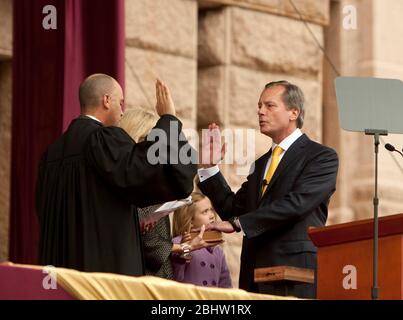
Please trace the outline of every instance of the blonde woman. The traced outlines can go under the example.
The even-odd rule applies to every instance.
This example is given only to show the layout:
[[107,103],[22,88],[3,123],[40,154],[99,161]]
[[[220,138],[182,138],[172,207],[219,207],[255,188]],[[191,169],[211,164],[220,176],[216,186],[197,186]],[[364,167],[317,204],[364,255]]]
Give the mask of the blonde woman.
[[[170,233],[170,223],[169,218],[167,215],[156,223],[155,227],[142,235],[145,263],[145,271],[146,275],[153,275],[168,279],[173,279],[173,271],[170,259],[172,248],[172,243]],[[136,143],[143,142],[158,120],[158,116],[148,110],[137,107],[125,110],[119,125],[131,136]],[[159,205],[142,208],[138,208],[138,212],[139,220],[141,220],[156,209]]]
[[[174,279],[180,282],[191,283],[196,285],[228,288],[232,288],[231,278],[223,250],[219,245],[210,247],[206,247],[193,251],[191,255],[191,259],[187,261],[177,259],[173,260]],[[184,234],[192,228],[202,228],[203,231],[205,225],[215,222],[217,218],[217,214],[208,197],[198,192],[191,193],[193,204],[179,209],[175,211],[173,221],[173,236],[172,243],[180,243]]]
[[148,110],[138,107],[134,107],[136,108],[127,109],[124,113],[120,121],[120,126],[131,136],[133,140],[137,143],[141,142],[145,140],[147,135],[156,124],[159,118],[156,114]]
[[[204,230],[200,232],[199,236],[190,241],[186,238],[180,243],[173,244],[170,233],[170,225],[169,216],[165,216],[157,222],[153,228],[147,229],[142,234],[143,246],[145,265],[145,274],[152,275],[168,279],[173,279],[173,272],[171,260],[171,254],[182,255],[194,250],[208,246],[208,244],[202,239]],[[139,107],[132,107],[124,112],[119,125],[129,134],[136,143],[144,141],[158,120],[158,116],[152,112]],[[138,208],[138,215],[140,220],[146,217],[150,213],[154,212],[158,205],[142,208]],[[168,98],[171,99],[170,95],[168,90]]]

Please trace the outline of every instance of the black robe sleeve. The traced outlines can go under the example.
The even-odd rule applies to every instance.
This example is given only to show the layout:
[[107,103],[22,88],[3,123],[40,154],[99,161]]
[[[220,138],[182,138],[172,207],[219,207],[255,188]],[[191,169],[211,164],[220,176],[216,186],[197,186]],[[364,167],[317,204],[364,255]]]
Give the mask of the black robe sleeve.
[[44,201],[42,201],[43,196],[44,192],[43,190],[44,170],[44,164],[46,157],[46,151],[42,156],[39,162],[39,168],[38,166],[36,185],[35,192],[35,196],[36,202],[35,200],[36,211],[38,218],[39,223],[42,224],[42,216],[41,214],[44,210],[43,205]]
[[[115,127],[102,127],[91,135],[87,144],[86,155],[88,161],[105,180],[121,190],[122,195],[138,208],[186,197],[193,191],[193,180],[197,168],[194,160],[197,153],[188,143],[181,131],[182,125],[176,117],[164,114],[159,120],[154,128],[166,133],[166,139],[162,149],[166,150],[171,157],[161,153],[160,158],[166,160],[161,163],[151,164],[147,157],[148,150],[156,143],[152,141],[146,141],[136,144],[123,129]],[[179,159],[179,153],[185,150],[193,156],[193,160],[184,163],[172,161],[170,159]]]

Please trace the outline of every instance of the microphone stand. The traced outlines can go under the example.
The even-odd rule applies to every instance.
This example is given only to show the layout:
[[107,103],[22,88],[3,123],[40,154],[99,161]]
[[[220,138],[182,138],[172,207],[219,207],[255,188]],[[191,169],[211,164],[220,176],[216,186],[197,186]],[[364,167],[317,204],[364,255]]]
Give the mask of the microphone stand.
[[395,151],[401,155],[403,158],[403,153],[396,149],[393,151]]
[[365,129],[365,135],[374,135],[375,169],[375,189],[373,201],[374,211],[374,227],[373,250],[373,285],[371,289],[371,294],[372,300],[376,300],[379,298],[378,275],[378,214],[378,207],[379,203],[378,194],[378,163],[379,143],[380,145],[379,138],[380,135],[388,135],[388,131],[386,130],[369,129]]
[[[385,144],[385,150],[386,148],[389,152],[390,150],[390,154],[393,160],[396,164],[400,170],[403,175],[403,169],[399,162],[396,159],[393,155],[392,152],[396,152],[400,154],[403,158],[403,153],[398,150],[392,145],[388,143]],[[380,139],[381,141],[382,143],[382,139]]]

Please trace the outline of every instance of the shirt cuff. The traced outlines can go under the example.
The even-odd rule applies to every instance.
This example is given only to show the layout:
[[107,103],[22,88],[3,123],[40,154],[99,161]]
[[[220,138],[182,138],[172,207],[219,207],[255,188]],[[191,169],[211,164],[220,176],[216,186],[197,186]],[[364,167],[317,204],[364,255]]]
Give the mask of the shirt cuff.
[[240,232],[242,233],[245,238],[246,235],[244,231],[240,220],[238,216],[238,220],[239,226],[241,230]]
[[216,164],[215,166],[208,168],[204,168],[198,169],[198,174],[200,181],[201,182],[202,182],[215,175],[218,173],[219,173],[219,168]]
[[241,231],[244,235],[245,234],[242,227],[240,220],[238,218],[237,223],[240,229],[240,233]]

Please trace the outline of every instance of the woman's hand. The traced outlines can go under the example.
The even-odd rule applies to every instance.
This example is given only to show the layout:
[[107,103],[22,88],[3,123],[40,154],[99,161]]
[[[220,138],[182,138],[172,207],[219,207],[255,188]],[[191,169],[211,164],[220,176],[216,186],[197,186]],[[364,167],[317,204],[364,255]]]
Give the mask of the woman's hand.
[[182,236],[181,243],[187,243],[191,241],[191,236],[190,232],[185,232]]
[[203,226],[200,229],[200,233],[189,242],[189,243],[191,247],[191,251],[197,250],[203,248],[211,247],[217,245],[217,243],[209,243],[204,240],[203,237],[205,230],[205,225],[201,225]]
[[141,221],[140,224],[140,230],[142,235],[144,235],[148,232],[152,230],[156,225],[158,222],[159,221],[152,220],[149,220],[145,221]]

